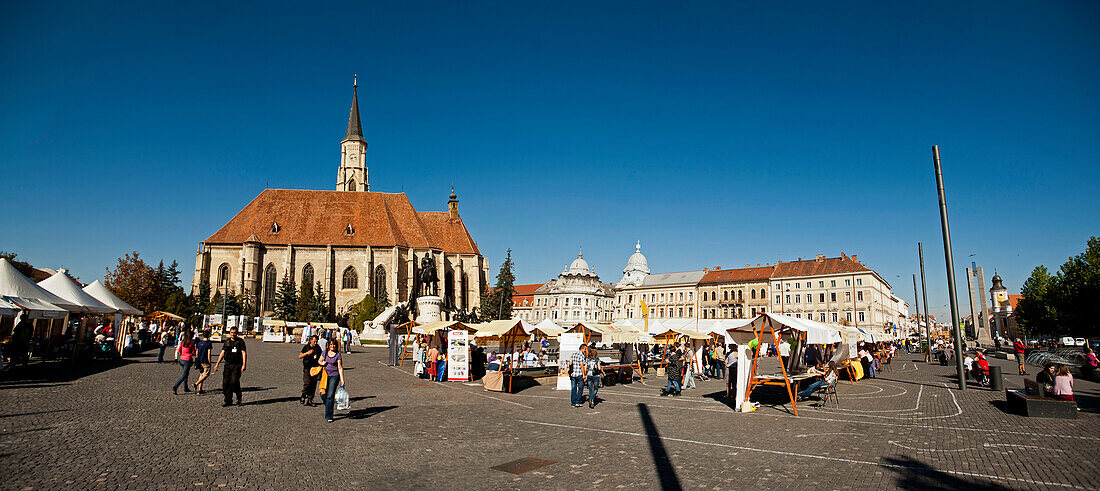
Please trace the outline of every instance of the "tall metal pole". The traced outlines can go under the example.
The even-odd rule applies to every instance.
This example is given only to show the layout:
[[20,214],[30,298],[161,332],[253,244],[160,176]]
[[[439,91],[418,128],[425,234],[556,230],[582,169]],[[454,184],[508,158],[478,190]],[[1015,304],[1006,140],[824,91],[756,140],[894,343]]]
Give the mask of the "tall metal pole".
[[916,310],[916,315],[918,335],[919,337],[920,323],[920,299],[917,288],[916,277],[915,273],[911,276],[913,277],[914,297],[914,306]]
[[921,279],[921,284],[923,303],[925,314],[925,330],[926,340],[929,344],[929,350],[931,349],[930,326],[930,312],[928,308],[926,286],[922,243],[918,241],[918,251],[920,263]]
[[939,199],[939,205],[945,256],[946,269],[948,284],[949,303],[952,325],[952,329],[955,339],[955,353],[959,390],[965,390],[966,386],[964,371],[962,345],[963,338],[960,331],[957,307],[957,301],[950,236],[945,194],[938,145],[933,145],[932,149]]

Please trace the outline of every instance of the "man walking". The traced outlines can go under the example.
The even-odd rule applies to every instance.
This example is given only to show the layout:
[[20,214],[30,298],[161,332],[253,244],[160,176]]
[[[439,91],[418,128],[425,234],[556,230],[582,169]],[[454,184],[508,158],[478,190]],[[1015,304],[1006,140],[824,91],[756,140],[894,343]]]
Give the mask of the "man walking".
[[571,407],[581,407],[582,404],[585,375],[587,364],[586,347],[582,344],[578,351],[572,354],[568,362],[568,372],[570,377],[571,389]]
[[232,406],[232,395],[236,394],[236,405],[242,405],[242,392],[240,384],[240,378],[246,366],[246,354],[244,341],[238,337],[238,327],[232,327],[229,332],[229,336],[223,343],[223,348],[211,372],[215,373],[224,358],[226,365],[223,374],[223,392],[224,402],[223,407]]
[[302,348],[301,353],[298,358],[302,360],[303,366],[303,387],[300,399],[300,404],[311,406],[315,405],[314,398],[317,391],[317,384],[320,378],[319,371],[316,376],[310,373],[312,369],[319,366],[319,361],[323,352],[318,345],[318,336],[314,335],[309,337],[308,344]]
[[666,372],[667,380],[666,388],[662,390],[661,395],[664,396],[671,395],[678,396],[681,391],[680,385],[682,374],[681,353],[679,344],[671,349],[668,358],[668,363],[665,368]]
[[170,342],[169,335],[167,329],[159,334],[159,350],[157,362],[159,363],[163,363],[164,354],[166,349]]
[[1015,353],[1015,357],[1018,364],[1018,369],[1019,375],[1026,375],[1025,359],[1025,355],[1026,347],[1022,342],[1020,338],[1016,338],[1013,345]]

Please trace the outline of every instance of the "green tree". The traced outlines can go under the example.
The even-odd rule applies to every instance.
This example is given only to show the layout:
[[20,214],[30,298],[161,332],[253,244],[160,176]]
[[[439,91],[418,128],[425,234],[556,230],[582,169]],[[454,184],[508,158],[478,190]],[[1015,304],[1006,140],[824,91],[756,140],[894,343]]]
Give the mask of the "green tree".
[[109,290],[124,301],[148,313],[158,309],[151,301],[154,297],[155,270],[142,260],[139,253],[135,251],[118,259],[118,263],[114,270],[108,269],[104,277],[104,284]]
[[510,250],[508,248],[506,258],[498,272],[496,287],[481,293],[481,322],[500,319],[511,319],[512,301],[514,293],[514,265],[510,255]]
[[208,283],[204,281],[199,284],[198,293],[190,296],[190,301],[192,308],[192,316],[189,320],[189,324],[199,327],[202,323],[202,315],[209,313],[211,308],[210,287]]
[[303,282],[299,288],[295,310],[295,320],[301,322],[311,322],[310,317],[311,313],[317,310],[316,303],[316,299],[314,293],[314,286],[310,283]]
[[1092,308],[1100,298],[1100,238],[1090,236],[1084,252],[1072,257],[1060,268],[1058,280],[1053,289],[1054,293],[1051,297],[1051,303],[1057,317],[1059,334],[1093,338],[1098,335],[1098,322]]
[[190,321],[194,312],[193,305],[190,298],[181,291],[174,291],[167,299],[165,303],[165,310],[180,316]]
[[1048,333],[1052,333],[1056,330],[1057,320],[1054,310],[1051,304],[1051,290],[1057,279],[1051,275],[1045,266],[1040,265],[1034,268],[1030,276],[1023,284],[1021,290],[1022,297],[1018,302],[1014,314],[1018,325],[1025,333],[1034,335]]
[[379,303],[370,295],[366,295],[363,300],[351,306],[348,311],[349,317],[349,327],[357,330],[362,330],[365,322],[372,320],[378,316],[383,309],[379,307]]
[[20,273],[29,278],[33,279],[33,275],[36,268],[26,262],[16,259],[17,255],[16,253],[10,252],[0,251],[0,256],[8,260]]
[[283,278],[280,282],[277,289],[274,301],[274,318],[282,320],[292,320],[295,318],[296,308],[298,300],[293,281],[291,281],[288,275],[284,274]]
[[1022,298],[1017,304],[1014,315],[1018,324],[1030,334],[1065,335],[1094,338],[1098,336],[1098,322],[1091,308],[1100,298],[1100,239],[1090,236],[1084,252],[1068,259],[1054,276],[1043,266],[1036,267],[1021,289]]

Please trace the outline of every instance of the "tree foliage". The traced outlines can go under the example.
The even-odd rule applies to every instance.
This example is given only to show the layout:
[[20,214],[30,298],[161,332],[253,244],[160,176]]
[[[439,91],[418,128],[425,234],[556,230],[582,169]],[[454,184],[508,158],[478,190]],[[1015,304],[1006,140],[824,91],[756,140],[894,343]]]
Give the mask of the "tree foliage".
[[1091,308],[1100,298],[1100,238],[1090,237],[1084,252],[1068,259],[1054,276],[1043,266],[1037,266],[1021,288],[1022,296],[1014,312],[1017,323],[1026,332],[1033,335],[1071,335],[1081,337],[1097,337],[1098,322]]
[[15,259],[19,255],[13,252],[0,251],[0,257],[7,259],[20,273],[29,278],[33,278],[35,268],[27,262]]
[[[186,317],[192,313],[190,303],[184,299],[186,295],[180,285],[180,273],[178,264],[175,260],[167,267],[161,260],[156,267],[152,267],[141,258],[139,253],[135,251],[119,258],[116,268],[107,270],[104,279],[105,286],[124,301],[146,312],[167,311]],[[170,298],[172,307],[169,309]]]
[[274,311],[273,315],[275,319],[284,320],[294,320],[296,315],[296,309],[298,301],[294,283],[286,273],[279,283],[275,294],[274,303]]
[[510,249],[508,249],[506,258],[498,273],[495,287],[481,293],[480,321],[484,322],[501,319],[510,319],[513,304],[512,300],[514,293],[514,265],[510,255]]
[[363,300],[351,306],[348,311],[349,321],[349,327],[358,330],[363,329],[364,323],[374,319],[384,310],[376,299],[370,295],[366,295]]

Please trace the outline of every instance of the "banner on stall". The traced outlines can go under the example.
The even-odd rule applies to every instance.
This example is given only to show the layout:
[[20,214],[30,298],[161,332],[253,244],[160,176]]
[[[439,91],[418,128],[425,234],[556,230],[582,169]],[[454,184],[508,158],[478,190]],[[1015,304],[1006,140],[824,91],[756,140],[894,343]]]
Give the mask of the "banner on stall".
[[469,366],[469,332],[464,330],[452,330],[448,332],[447,375],[448,380],[453,381],[470,381]]
[[[735,410],[739,411],[743,411],[748,408],[743,408],[749,383],[749,379],[751,375],[752,367],[750,360],[752,349],[748,346],[743,344],[737,346],[737,352],[736,356],[738,369],[735,380]],[[733,374],[727,374],[727,376],[733,376]]]
[[571,390],[569,375],[568,363],[574,353],[578,352],[580,347],[583,342],[583,333],[564,333],[559,335],[559,366],[556,390]]

